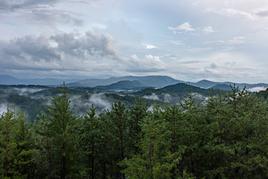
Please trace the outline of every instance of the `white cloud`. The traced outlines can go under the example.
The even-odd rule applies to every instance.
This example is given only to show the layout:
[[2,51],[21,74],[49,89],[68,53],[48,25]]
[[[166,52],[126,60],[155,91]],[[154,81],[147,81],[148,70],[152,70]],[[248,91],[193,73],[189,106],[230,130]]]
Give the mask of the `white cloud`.
[[208,26],[201,28],[202,27],[198,28],[194,28],[189,22],[185,22],[185,23],[179,25],[175,27],[168,27],[168,29],[172,31],[172,32],[176,34],[176,33],[183,32],[190,32],[197,31],[201,32],[202,31],[206,33],[211,33],[215,32],[214,28],[212,26]]
[[195,57],[191,56],[174,59],[169,59],[169,60],[165,67],[166,72],[172,76],[176,76],[179,79],[185,79],[191,81],[195,80],[208,79],[222,81],[232,81],[241,82],[245,81],[245,78],[248,82],[252,82],[256,79],[263,79],[265,73],[266,75],[265,69],[260,67],[260,65],[254,62],[251,57],[248,56],[241,53],[233,52],[214,52],[212,53],[208,53],[204,55]]
[[229,8],[224,8],[222,9],[208,9],[207,12],[211,12],[217,14],[229,17],[240,17],[245,18],[251,20],[255,20],[256,18],[256,17],[253,13],[237,9]]
[[149,55],[145,55],[146,60],[154,61],[159,62],[160,62],[160,57],[158,56],[154,56],[150,54]]
[[256,87],[248,89],[248,91],[253,92],[257,92],[264,91],[268,88],[264,87],[260,86],[261,87]]
[[167,28],[175,33],[180,32],[190,32],[195,31],[195,30],[192,25],[188,22],[185,22],[185,23],[178,25],[175,27],[169,27]]
[[150,94],[152,95],[147,95],[143,96],[143,98],[151,100],[159,100],[159,97],[154,93]]
[[246,42],[245,40],[247,39],[243,36],[235,36],[230,39],[228,40],[223,40],[209,41],[204,43],[204,44],[209,45],[219,45],[228,46],[232,45],[232,46],[245,44]]
[[245,42],[245,37],[241,36],[235,36],[237,37],[233,37],[230,41],[229,39],[228,44],[233,45],[238,45],[246,43]]
[[139,55],[133,54],[135,55],[131,55],[130,58],[125,59],[125,61],[124,61],[127,66],[127,70],[133,72],[157,72],[162,71],[165,67],[165,63],[161,60],[159,56],[155,56],[150,54],[148,54],[143,57],[137,56]]
[[144,49],[150,49],[148,50],[153,49],[159,48],[155,45],[151,44],[144,44],[142,45],[146,48]]
[[107,100],[104,94],[100,93],[96,94],[93,94],[90,96],[89,103],[93,104],[94,106],[104,108],[102,109],[110,110],[112,107],[111,103]]
[[203,30],[205,33],[211,33],[215,32],[214,28],[211,26],[206,26],[208,27],[204,27]]
[[6,104],[0,104],[0,116],[5,113],[7,112],[8,108]]
[[181,46],[185,45],[182,41],[176,40],[172,40],[168,42],[170,43],[177,46]]

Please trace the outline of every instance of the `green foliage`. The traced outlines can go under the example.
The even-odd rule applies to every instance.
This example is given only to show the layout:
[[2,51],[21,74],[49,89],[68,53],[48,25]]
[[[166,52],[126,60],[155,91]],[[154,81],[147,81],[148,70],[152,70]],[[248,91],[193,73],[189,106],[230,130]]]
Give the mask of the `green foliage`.
[[100,178],[101,176],[101,164],[103,161],[102,150],[103,143],[105,143],[105,139],[104,132],[102,127],[104,121],[100,120],[101,119],[96,116],[96,110],[92,105],[92,107],[87,114],[83,117],[80,128],[80,143],[82,158],[82,163],[83,163],[82,167],[83,169],[82,174],[83,176],[87,176],[89,178]]
[[[141,141],[140,146],[141,154],[135,156],[131,159],[126,161],[127,168],[123,171],[131,178],[150,178],[154,179],[159,178],[170,178],[170,171],[172,167],[172,155],[169,151],[170,144],[169,141],[170,134],[167,129],[167,125],[166,121],[161,119],[158,115],[152,114],[152,117],[147,119],[144,123],[142,129],[143,137]],[[154,113],[159,113],[155,111]]]
[[7,112],[1,117],[0,128],[1,128],[0,132],[1,132],[0,138],[1,150],[0,148],[1,154],[1,177],[12,177],[16,175],[15,167],[16,153],[16,144],[15,137],[16,137],[14,132],[15,128],[15,121],[13,113],[9,112]]
[[212,97],[202,105],[196,104],[190,96],[179,106],[169,106],[164,108],[156,107],[150,112],[142,100],[137,100],[135,104],[129,108],[121,102],[115,103],[111,110],[98,114],[93,106],[88,111],[85,115],[78,117],[73,114],[66,90],[62,88],[63,94],[55,97],[46,112],[41,113],[35,123],[27,123],[23,114],[15,114],[9,111],[1,116],[0,121],[0,178],[87,178],[96,179],[103,178],[156,179],[233,178],[249,179],[254,178],[268,178],[268,104],[266,100],[244,90],[240,91],[235,88],[228,95]]
[[1,173],[1,177],[12,178],[20,176],[22,178],[30,178],[34,173],[35,167],[35,163],[34,159],[35,149],[34,142],[32,137],[32,133],[29,128],[28,124],[26,124],[25,118],[23,114],[15,115],[11,112],[8,112],[1,116],[0,125],[0,155],[1,167],[0,169]]
[[49,108],[48,113],[49,127],[49,131],[48,131],[51,136],[55,154],[54,158],[56,165],[53,167],[56,168],[56,175],[58,175],[62,178],[67,178],[65,177],[73,175],[69,172],[74,169],[73,166],[75,158],[75,130],[74,132],[75,119],[71,112],[69,99],[68,99],[66,94],[54,98],[51,106]]
[[[39,159],[44,159],[44,161],[40,161],[41,164],[44,164],[45,175],[51,176],[63,178],[67,178],[76,176],[76,154],[77,150],[76,149],[77,145],[76,141],[76,137],[77,132],[75,127],[77,122],[70,109],[70,103],[68,98],[66,94],[64,94],[54,98],[51,105],[48,109],[48,114],[41,116],[41,120],[39,122],[36,127],[38,136],[38,145],[41,151],[43,151],[39,154],[46,154]],[[38,168],[42,171],[41,167]]]

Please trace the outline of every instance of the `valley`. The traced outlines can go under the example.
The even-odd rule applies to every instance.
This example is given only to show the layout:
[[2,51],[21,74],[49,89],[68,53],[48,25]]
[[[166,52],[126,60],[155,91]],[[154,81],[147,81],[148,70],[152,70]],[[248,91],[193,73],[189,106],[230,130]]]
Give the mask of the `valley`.
[[[148,108],[152,108],[154,106],[162,106],[179,105],[186,99],[190,97],[201,105],[207,101],[210,97],[224,95],[231,91],[232,84],[241,89],[245,88],[249,91],[258,92],[251,89],[260,89],[264,91],[268,84],[248,84],[244,83],[234,84],[230,82],[222,83],[203,80],[195,83],[185,82],[165,76],[152,76],[136,77],[132,77],[127,77],[113,78],[98,80],[84,80],[73,83],[66,83],[65,87],[71,103],[72,111],[79,115],[84,114],[92,105],[96,108],[98,113],[100,113],[111,109],[113,103],[120,101],[122,102],[127,106],[131,106],[138,100],[145,102]],[[7,81],[3,82],[4,80],[2,77],[2,83],[6,85],[0,85],[0,112],[2,113],[8,110],[8,109],[15,112],[25,112],[30,120],[35,120],[40,113],[44,111],[51,102],[54,97],[62,93],[62,84],[52,85],[21,84],[17,80],[18,85],[13,85]],[[21,83],[26,82],[23,79]]]

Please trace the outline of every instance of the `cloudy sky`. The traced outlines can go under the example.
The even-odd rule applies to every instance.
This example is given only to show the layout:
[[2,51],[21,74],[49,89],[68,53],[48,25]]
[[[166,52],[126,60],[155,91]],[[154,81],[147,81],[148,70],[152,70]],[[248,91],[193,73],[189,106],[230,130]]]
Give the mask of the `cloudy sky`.
[[0,0],[0,74],[5,74],[23,78],[102,78],[112,76],[137,75],[167,75],[183,80],[196,81],[202,79],[207,79],[221,81],[268,82],[268,1],[263,0],[122,0]]

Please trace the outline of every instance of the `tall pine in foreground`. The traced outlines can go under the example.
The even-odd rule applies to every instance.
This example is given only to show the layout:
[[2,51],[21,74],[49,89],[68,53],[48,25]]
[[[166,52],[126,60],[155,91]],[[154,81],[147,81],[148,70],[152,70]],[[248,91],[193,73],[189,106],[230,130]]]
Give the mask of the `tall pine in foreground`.
[[139,147],[140,149],[140,154],[135,155],[130,159],[123,162],[126,166],[126,169],[124,169],[124,173],[126,174],[127,178],[134,179],[144,178],[157,179],[163,179],[171,177],[171,171],[173,163],[173,159],[170,150],[170,141],[169,139],[171,134],[168,128],[167,122],[162,118],[162,113],[160,109],[155,109],[151,115],[143,122],[142,127],[142,133],[143,137],[141,139]]
[[83,165],[82,165],[84,176],[86,176],[86,178],[94,179],[99,178],[102,176],[101,171],[102,173],[102,168],[101,164],[103,161],[104,156],[102,154],[101,156],[102,146],[105,137],[103,134],[103,130],[102,125],[103,123],[96,114],[96,109],[92,106],[83,118],[81,123],[80,134],[80,146],[82,150],[82,159]]
[[15,163],[16,159],[16,149],[15,132],[14,134],[15,128],[15,123],[16,123],[14,114],[12,112],[8,112],[4,114],[3,114],[0,119],[0,158],[1,166],[0,170],[1,178],[10,177],[15,177],[16,175]]
[[74,139],[75,139],[73,131],[75,119],[70,109],[70,102],[66,93],[63,94],[63,95],[55,97],[52,102],[52,104],[49,108],[48,112],[49,126],[49,131],[54,145],[55,159],[55,164],[54,168],[57,170],[56,175],[63,179],[67,178],[72,176],[74,167],[75,155],[75,143]]
[[[77,135],[76,126],[76,120],[71,111],[70,106],[70,102],[67,94],[64,92],[62,95],[54,97],[48,109],[47,115],[45,114],[41,115],[40,120],[37,124],[36,127],[37,134],[39,135],[38,140],[40,147],[41,152],[40,153],[41,157],[39,159],[40,165],[44,165],[44,169],[48,170],[45,172],[43,177],[55,178],[59,178],[63,179],[76,177],[77,173],[77,168],[76,161],[78,160],[76,146],[77,146],[76,133]],[[42,166],[38,168],[42,171]]]
[[26,121],[25,116],[22,112],[21,114],[19,114],[17,118],[15,131],[16,149],[16,170],[19,174],[19,176],[23,176],[26,178],[30,178],[34,177],[35,172],[36,164],[34,157],[35,157],[37,148],[36,148],[32,134],[32,132],[29,125]]
[[146,105],[141,99],[137,99],[134,104],[131,108],[129,112],[128,129],[129,134],[128,135],[129,139],[128,140],[129,150],[129,154],[132,155],[137,153],[139,149],[139,142],[142,136],[141,135],[141,126],[147,115],[147,109]]
[[36,164],[34,159],[35,159],[36,148],[34,142],[30,128],[25,119],[25,115],[21,113],[16,115],[12,112],[7,112],[1,116],[0,121],[0,160],[1,164],[0,173],[1,178],[17,178],[15,177],[24,178],[30,178],[34,177]]
[[[116,170],[120,171],[121,170],[121,166],[119,165],[120,161],[124,160],[127,155],[127,148],[128,132],[128,128],[127,123],[128,125],[128,120],[127,111],[124,104],[120,102],[118,102],[113,105],[113,106],[109,116],[112,123],[112,127],[114,132],[114,137],[116,142],[115,149],[115,165],[116,165],[118,169]],[[126,177],[120,172],[116,172],[114,177],[121,179],[123,179]]]

